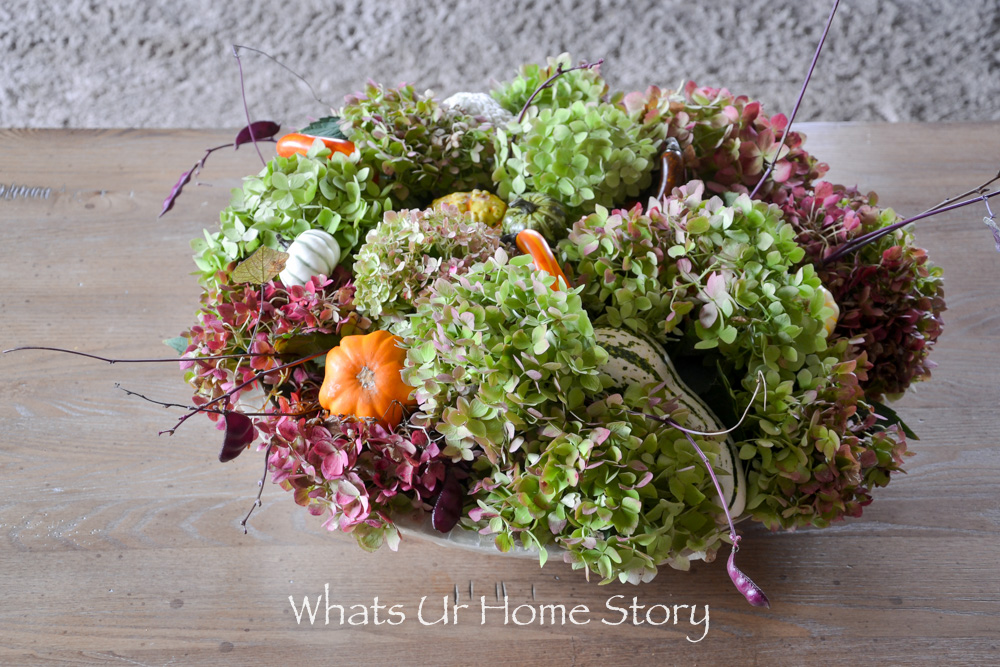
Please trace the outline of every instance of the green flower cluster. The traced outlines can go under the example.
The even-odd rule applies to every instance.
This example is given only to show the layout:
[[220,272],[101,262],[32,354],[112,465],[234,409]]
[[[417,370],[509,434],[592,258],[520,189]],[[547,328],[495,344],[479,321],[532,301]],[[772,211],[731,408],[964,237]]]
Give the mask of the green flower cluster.
[[801,263],[806,254],[796,241],[796,229],[781,217],[779,208],[733,193],[703,201],[699,184],[683,199],[670,200],[664,212],[676,229],[675,243],[666,250],[678,265],[671,286],[675,292],[686,292],[694,306],[683,329],[687,346],[697,350],[716,350],[727,385],[735,387],[734,406],[747,405],[761,375],[768,393],[758,395],[748,420],[738,432],[741,459],[749,462],[747,511],[770,527],[823,526],[846,515],[857,516],[869,499],[870,485],[887,483],[889,473],[899,469],[905,447],[900,429],[878,424],[872,406],[865,402],[860,383],[870,365],[843,338],[828,345],[824,320],[834,315],[813,265]]
[[[560,76],[548,87],[535,96],[532,105],[540,109],[567,107],[578,101],[588,104],[592,104],[604,101],[608,93],[608,87],[597,67],[571,71]],[[511,80],[497,85],[491,94],[506,110],[515,115],[519,114],[535,90],[555,74],[560,69],[567,70],[574,66],[570,54],[564,53],[556,57],[548,58],[546,66],[535,64],[526,64],[521,66],[518,76]]]
[[612,104],[587,105],[580,100],[567,107],[537,109],[533,107],[521,123],[509,123],[507,128],[496,132],[496,167],[492,174],[500,197],[508,199],[528,191],[546,193],[562,202],[570,214],[580,215],[594,211],[597,205],[610,207],[636,197],[651,184],[659,142],[665,135],[665,126],[658,126],[658,131],[644,132],[624,111]]
[[[823,355],[809,355],[803,367],[793,378],[787,373],[767,371],[768,399],[766,406],[759,400],[741,433],[747,438],[740,443],[740,458],[749,462],[747,510],[753,518],[773,529],[806,526],[824,527],[846,516],[858,517],[871,500],[870,489],[888,484],[891,473],[901,470],[906,448],[904,433],[899,425],[888,425],[876,417],[876,407],[866,402],[861,384],[870,365],[863,354],[856,358],[846,339],[841,339]],[[736,400],[742,404],[749,401],[751,394],[747,390],[736,393]]]
[[[682,432],[632,411],[669,417],[679,406],[662,388],[635,385],[623,396],[617,394],[589,405],[580,417],[559,412],[559,417],[531,432],[510,467],[485,468],[472,492],[477,504],[465,521],[467,527],[495,534],[496,547],[506,552],[517,542],[540,549],[543,565],[547,557],[546,545],[564,548],[574,568],[597,572],[606,584],[615,578],[633,583],[652,580],[661,564],[687,570],[691,559],[712,560],[725,538],[724,519],[715,488],[699,456]],[[726,445],[699,436],[695,440],[712,461]]]
[[212,234],[205,230],[203,239],[195,239],[191,243],[203,285],[210,286],[215,282],[215,274],[225,269],[229,263],[243,259],[262,245],[280,250],[307,229],[323,229],[337,240],[344,256],[349,256],[359,239],[381,220],[383,211],[393,208],[386,188],[380,188],[373,180],[372,170],[360,164],[358,155],[330,154],[330,149],[313,147],[306,156],[295,154],[287,158],[273,157],[258,175],[244,178],[242,189],[234,189],[231,204],[221,212],[221,231]]
[[410,340],[403,380],[412,385],[426,424],[445,436],[445,454],[457,460],[473,460],[476,448],[483,450],[490,461],[497,461],[518,432],[542,418],[547,405],[560,405],[572,410],[583,405],[587,396],[602,390],[598,369],[607,359],[607,353],[595,343],[591,323],[576,291],[553,290],[532,265],[530,255],[509,259],[501,249],[493,258],[476,265],[456,279],[439,278],[416,302],[416,312],[409,316]]
[[727,194],[725,202],[717,197],[704,200],[699,182],[684,200],[669,200],[665,212],[675,230],[673,245],[668,247],[667,254],[676,260],[677,267],[668,286],[674,293],[685,293],[695,305],[693,326],[687,331],[698,339],[693,348],[703,350],[717,348],[735,369],[742,369],[762,360],[769,370],[794,372],[801,368],[807,355],[826,350],[825,319],[834,313],[827,304],[820,280],[811,265],[792,270],[805,254],[796,242],[794,228],[783,220],[778,207],[749,199],[746,195]]
[[382,329],[394,324],[405,325],[405,315],[413,311],[415,299],[424,292],[435,279],[442,277],[453,279],[475,264],[491,257],[500,245],[499,229],[472,220],[468,213],[461,213],[451,206],[443,210],[408,210],[386,213],[382,222],[369,232],[355,259],[354,270],[356,290],[354,300],[356,307],[372,319],[380,318]]
[[559,249],[564,263],[575,268],[583,287],[581,297],[597,326],[625,327],[640,332],[664,334],[671,330],[694,305],[684,298],[685,290],[675,293],[664,285],[670,283],[670,271],[676,271],[676,263],[666,255],[665,248],[671,245],[672,230],[660,210],[655,208],[645,214],[638,204],[630,210],[617,210],[612,213],[602,206],[573,225],[568,238],[560,242]]
[[340,111],[341,127],[360,153],[362,163],[372,166],[391,184],[394,197],[407,206],[421,208],[435,197],[457,191],[477,189],[490,189],[494,146],[492,125],[467,115],[459,109],[444,109],[430,95],[422,96],[410,86],[391,88],[370,82],[363,95],[349,96],[345,105]]

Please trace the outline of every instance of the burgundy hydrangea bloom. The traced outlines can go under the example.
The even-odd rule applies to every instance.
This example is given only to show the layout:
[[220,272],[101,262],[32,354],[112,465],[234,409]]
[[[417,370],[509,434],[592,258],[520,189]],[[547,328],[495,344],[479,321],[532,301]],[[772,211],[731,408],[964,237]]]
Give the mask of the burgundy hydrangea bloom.
[[[331,277],[315,276],[303,286],[286,287],[276,280],[263,285],[263,304],[261,287],[244,284],[230,284],[228,273],[220,272],[217,277],[218,285],[203,292],[197,323],[182,335],[190,341],[180,365],[196,392],[193,402],[197,405],[205,404],[254,377],[256,373],[302,357],[325,346],[331,347],[339,336],[366,332],[372,323],[356,311],[353,301],[354,287],[346,270],[338,268]],[[316,378],[316,367],[298,366],[286,372],[266,375],[263,383],[273,386],[291,379],[301,392],[304,384]],[[199,357],[229,354],[241,354],[247,352],[269,355],[237,359],[204,360]],[[232,399],[234,405],[242,393],[258,389],[255,384],[234,393]],[[218,420],[218,414],[207,413],[211,419]]]
[[[276,416],[254,419],[263,439],[261,447],[270,447],[268,462],[275,483],[292,492],[297,503],[306,507],[312,515],[328,517],[323,525],[329,529],[356,533],[362,547],[377,549],[384,539],[392,548],[399,537],[389,516],[393,510],[415,508],[430,511],[429,499],[439,491],[447,470],[439,448],[423,430],[403,423],[390,432],[376,422],[336,419],[324,422],[322,414],[317,413],[310,417]],[[293,394],[291,401],[280,397],[278,413],[294,413],[310,403],[300,403],[298,394]]]
[[622,104],[630,115],[648,125],[666,123],[668,136],[676,138],[682,149],[687,180],[703,180],[710,193],[748,192],[756,186],[768,164],[778,158],[770,178],[759,190],[759,198],[765,198],[778,188],[808,186],[827,172],[829,166],[819,162],[802,147],[806,136],[798,132],[789,132],[782,148],[781,143],[789,122],[782,113],[769,117],[763,112],[761,103],[744,96],[736,96],[724,88],[700,87],[689,81],[681,91],[662,91],[654,86],[643,92],[630,93],[624,97]]
[[[888,485],[891,474],[901,471],[904,457],[908,455],[904,433],[898,425],[885,426],[865,401],[863,386],[871,369],[863,351],[858,358],[846,358],[835,366],[829,382],[803,405],[800,421],[804,426],[804,440],[811,444],[803,450],[805,458],[789,457],[776,463],[774,470],[763,470],[755,461],[749,479],[751,483],[768,489],[769,495],[751,514],[773,529],[809,525],[823,527],[847,517],[860,517],[864,507],[872,502],[872,488]],[[850,357],[843,341],[838,347]],[[779,512],[772,511],[778,507],[785,508]]]
[[912,234],[899,230],[836,261],[824,264],[822,259],[833,249],[847,241],[897,221],[898,217],[891,210],[878,208],[875,194],[862,195],[856,189],[820,182],[813,188],[783,188],[771,199],[784,210],[786,218],[799,230],[798,242],[807,250],[807,258],[816,268],[825,286],[831,291],[842,312],[834,335],[858,341],[873,366],[862,386],[871,401],[902,394],[912,382],[928,378],[934,365],[928,358],[929,351],[941,333],[945,304],[940,269],[929,263],[926,251],[913,245]]

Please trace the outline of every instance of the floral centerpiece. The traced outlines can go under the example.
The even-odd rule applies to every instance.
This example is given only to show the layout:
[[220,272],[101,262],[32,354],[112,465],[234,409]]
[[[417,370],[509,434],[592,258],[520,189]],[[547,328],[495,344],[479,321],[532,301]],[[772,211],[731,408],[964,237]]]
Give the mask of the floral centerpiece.
[[[204,290],[196,322],[176,341],[196,405],[227,432],[222,457],[227,461],[253,445],[265,452],[271,477],[329,529],[352,533],[362,548],[397,547],[401,526],[425,520],[430,530],[488,534],[499,551],[530,547],[544,563],[553,554],[604,580],[647,581],[665,564],[681,570],[739,540],[729,519],[748,518],[776,530],[819,526],[860,515],[874,492],[904,468],[908,430],[884,403],[930,375],[929,352],[941,330],[942,276],[903,228],[872,235],[900,221],[872,195],[822,180],[828,167],[804,149],[806,137],[747,97],[689,83],[678,89],[614,93],[595,65],[576,65],[565,55],[527,66],[488,93],[463,93],[441,101],[410,86],[369,85],[326,118],[278,141],[278,153],[236,191],[217,228],[192,243]],[[837,254],[854,240],[878,236],[855,252]],[[258,125],[256,140],[278,135]]]

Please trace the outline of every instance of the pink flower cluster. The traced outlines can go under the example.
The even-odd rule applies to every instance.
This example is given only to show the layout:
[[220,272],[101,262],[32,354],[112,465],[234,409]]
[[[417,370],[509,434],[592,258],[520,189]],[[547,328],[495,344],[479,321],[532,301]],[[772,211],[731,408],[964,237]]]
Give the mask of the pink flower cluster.
[[[306,417],[277,416],[255,419],[263,440],[261,446],[270,448],[268,461],[274,481],[294,494],[295,501],[315,516],[328,516],[323,525],[330,530],[352,532],[362,526],[382,530],[392,527],[390,509],[418,508],[428,510],[427,499],[438,491],[445,475],[445,463],[440,457],[441,451],[422,429],[414,428],[404,423],[391,432],[374,422],[349,420],[323,422],[320,416]],[[279,413],[294,413],[298,411],[297,394],[292,394],[293,400],[279,399]]]

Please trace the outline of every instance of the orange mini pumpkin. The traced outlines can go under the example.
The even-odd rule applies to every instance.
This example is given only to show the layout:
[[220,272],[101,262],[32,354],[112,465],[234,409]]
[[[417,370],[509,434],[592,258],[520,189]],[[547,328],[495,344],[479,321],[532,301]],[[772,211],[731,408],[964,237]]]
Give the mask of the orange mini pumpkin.
[[402,380],[401,373],[407,353],[399,347],[400,339],[388,332],[379,330],[365,335],[346,336],[327,354],[324,380],[320,390],[319,403],[333,415],[376,419],[391,429],[401,421],[404,407],[414,406],[416,402],[410,397],[413,389]]

